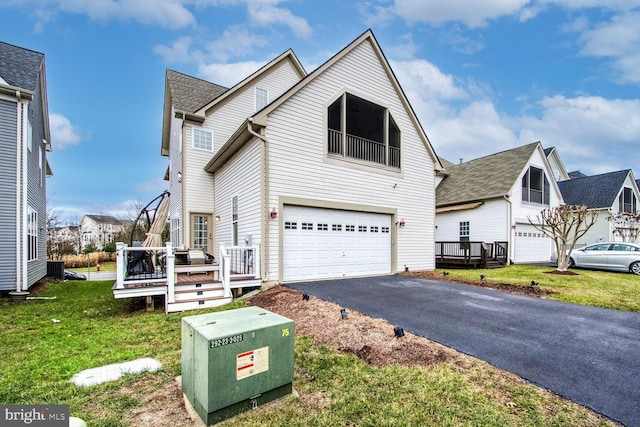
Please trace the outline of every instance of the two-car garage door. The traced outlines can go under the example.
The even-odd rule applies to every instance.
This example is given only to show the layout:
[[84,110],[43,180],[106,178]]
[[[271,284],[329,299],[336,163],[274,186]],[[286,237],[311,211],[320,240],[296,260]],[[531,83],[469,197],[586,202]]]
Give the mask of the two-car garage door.
[[310,280],[391,273],[391,216],[385,214],[285,205],[283,217],[283,281]]

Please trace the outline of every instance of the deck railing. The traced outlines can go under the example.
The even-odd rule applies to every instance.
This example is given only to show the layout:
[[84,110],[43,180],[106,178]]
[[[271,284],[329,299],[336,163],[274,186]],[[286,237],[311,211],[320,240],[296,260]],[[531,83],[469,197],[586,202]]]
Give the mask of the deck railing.
[[450,241],[448,242],[436,242],[435,249],[436,263],[441,264],[455,264],[486,267],[489,260],[495,260],[506,265],[508,260],[508,242],[495,242],[493,243],[465,241]]
[[336,130],[328,129],[328,152],[334,154],[339,154],[344,156],[390,166],[396,167],[400,167],[400,148],[396,147],[389,147],[389,154],[387,160],[387,148],[384,142],[375,141],[346,133],[346,143],[343,147],[343,132]]
[[[174,296],[176,276],[175,271],[175,250],[170,242],[163,247],[130,247],[123,243],[116,243],[116,282],[113,290],[125,290],[128,285],[135,286],[167,286],[167,301],[170,303],[174,302]],[[219,265],[219,277],[224,289],[224,296],[231,297],[231,281],[235,280],[260,278],[260,255],[259,246],[239,246],[227,247],[221,245],[218,259]]]

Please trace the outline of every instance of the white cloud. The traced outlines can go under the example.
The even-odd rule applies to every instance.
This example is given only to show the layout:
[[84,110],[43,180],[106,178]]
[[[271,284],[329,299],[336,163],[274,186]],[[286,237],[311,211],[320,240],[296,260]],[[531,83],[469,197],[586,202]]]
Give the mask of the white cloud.
[[51,142],[54,148],[62,150],[68,147],[76,145],[91,138],[91,132],[85,131],[76,126],[72,125],[68,118],[60,114],[52,113],[49,116],[51,137],[52,141]]
[[206,80],[225,86],[230,87],[236,84],[266,64],[266,62],[247,61],[229,64],[204,64],[199,67],[199,74]]
[[593,28],[584,30],[580,37],[582,45],[580,53],[583,55],[610,59],[612,68],[616,71],[614,78],[622,83],[640,83],[640,53],[637,48],[640,43],[640,27],[638,23],[640,19],[640,12],[629,12],[624,14],[616,15],[608,22],[597,25]]
[[270,26],[274,24],[281,24],[290,28],[297,37],[302,38],[306,38],[311,35],[312,30],[306,19],[295,15],[288,9],[277,7],[270,3],[279,3],[278,1],[268,2],[248,2],[248,12],[251,23],[263,26]]
[[425,22],[436,25],[452,21],[459,21],[470,27],[485,27],[488,20],[496,19],[502,16],[515,14],[527,4],[530,0],[485,0],[481,2],[475,2],[471,5],[468,0],[450,0],[446,1],[428,0],[395,0],[394,12],[410,23]]
[[422,60],[392,62],[392,66],[419,119],[438,155],[455,163],[461,158],[469,160],[540,140],[544,147],[557,147],[561,157],[567,168],[593,174],[637,167],[640,162],[640,153],[637,148],[640,137],[640,100],[610,99],[589,95],[570,97],[558,95],[526,100],[530,106],[523,114],[511,116],[499,111],[492,99],[493,93],[485,82],[463,81],[445,73],[432,64]]
[[16,4],[35,6],[37,19],[36,29],[42,29],[43,25],[50,21],[50,17],[57,11],[85,15],[94,21],[107,22],[112,20],[127,21],[136,21],[148,25],[158,25],[162,27],[174,29],[183,28],[194,25],[196,21],[194,16],[185,6],[183,0],[156,0],[152,1],[136,0],[94,0],[90,1],[76,0],[25,0],[12,2]]
[[181,63],[188,63],[195,62],[198,55],[199,54],[191,49],[192,43],[192,37],[185,36],[174,40],[169,46],[160,44],[155,46],[153,49],[154,53],[162,57],[165,62],[170,64]]

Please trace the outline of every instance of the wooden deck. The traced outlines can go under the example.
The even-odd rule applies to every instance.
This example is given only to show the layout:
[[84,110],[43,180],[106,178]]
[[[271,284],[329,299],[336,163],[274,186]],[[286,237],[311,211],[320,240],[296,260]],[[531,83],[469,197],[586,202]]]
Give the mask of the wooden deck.
[[472,268],[497,268],[502,267],[508,264],[508,242],[496,242],[492,243],[480,242],[457,241],[455,242],[436,242],[435,248],[436,260],[436,267],[440,268],[449,267]]

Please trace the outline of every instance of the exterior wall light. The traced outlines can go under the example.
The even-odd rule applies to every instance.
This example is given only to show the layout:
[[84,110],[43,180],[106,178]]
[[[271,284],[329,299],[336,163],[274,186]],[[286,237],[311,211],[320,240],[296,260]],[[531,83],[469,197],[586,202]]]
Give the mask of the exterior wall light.
[[269,214],[271,219],[276,219],[277,217],[277,212],[275,207],[273,207]]
[[402,219],[400,219],[397,223],[397,225],[400,227],[404,227],[405,225],[405,221],[403,217]]
[[218,215],[216,215],[215,218],[216,223],[219,223],[221,221],[221,217]]

